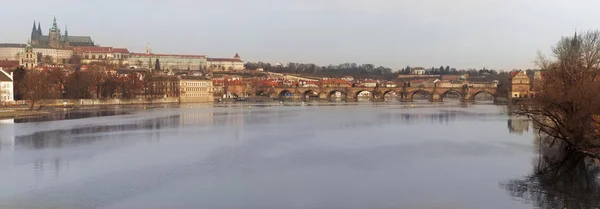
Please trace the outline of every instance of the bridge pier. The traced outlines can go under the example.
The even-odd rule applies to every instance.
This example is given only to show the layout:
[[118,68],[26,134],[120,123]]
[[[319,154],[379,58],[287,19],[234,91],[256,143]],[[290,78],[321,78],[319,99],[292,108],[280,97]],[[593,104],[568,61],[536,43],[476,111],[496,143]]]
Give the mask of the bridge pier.
[[442,99],[441,95],[434,90],[434,91],[431,96],[430,101],[433,102],[441,102],[442,100]]

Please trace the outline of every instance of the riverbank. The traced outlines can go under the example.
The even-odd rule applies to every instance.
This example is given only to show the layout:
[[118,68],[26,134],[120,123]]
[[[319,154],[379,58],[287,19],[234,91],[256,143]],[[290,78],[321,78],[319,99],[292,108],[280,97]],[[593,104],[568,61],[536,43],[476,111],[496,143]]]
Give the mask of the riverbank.
[[0,110],[0,119],[7,119],[16,118],[31,117],[45,115],[49,114],[51,112],[43,111],[34,111],[16,110]]

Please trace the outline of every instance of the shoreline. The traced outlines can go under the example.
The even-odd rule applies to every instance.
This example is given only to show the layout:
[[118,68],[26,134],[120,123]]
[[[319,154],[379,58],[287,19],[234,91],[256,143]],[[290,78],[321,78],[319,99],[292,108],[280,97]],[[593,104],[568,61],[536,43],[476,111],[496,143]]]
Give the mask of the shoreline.
[[0,111],[0,119],[11,119],[18,118],[35,117],[50,114],[50,112],[46,111],[32,111],[24,110],[26,111],[20,110],[9,110],[7,111]]

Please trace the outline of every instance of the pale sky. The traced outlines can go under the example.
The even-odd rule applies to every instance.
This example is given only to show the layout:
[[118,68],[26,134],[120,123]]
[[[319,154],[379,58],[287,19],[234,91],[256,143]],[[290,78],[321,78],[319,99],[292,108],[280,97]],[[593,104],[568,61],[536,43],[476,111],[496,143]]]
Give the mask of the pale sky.
[[359,0],[123,0],[31,0],[3,2],[0,17],[0,43],[26,43],[29,38],[33,21],[41,21],[43,33],[47,35],[54,14],[62,31],[67,24],[70,35],[90,35],[96,43],[103,46],[124,47],[135,52],[142,52],[148,43],[156,53],[204,54],[213,57],[232,57],[237,51],[244,61],[289,62],[304,62],[322,65],[348,62],[371,63],[397,69],[409,66],[437,67],[441,65],[459,68],[479,68],[484,67],[498,69],[532,68],[537,51],[545,52],[564,35],[571,35],[577,30],[600,29],[600,1],[595,0]]

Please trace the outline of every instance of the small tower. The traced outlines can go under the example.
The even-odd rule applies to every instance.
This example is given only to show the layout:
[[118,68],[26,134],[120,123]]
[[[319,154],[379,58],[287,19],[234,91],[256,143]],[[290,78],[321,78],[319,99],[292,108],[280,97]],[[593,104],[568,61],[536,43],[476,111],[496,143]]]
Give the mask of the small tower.
[[33,69],[36,67],[37,63],[37,57],[33,50],[33,48],[31,45],[31,40],[29,40],[27,45],[26,46],[24,53],[21,53],[20,56],[19,63],[20,61],[20,66],[22,66],[27,69]]
[[67,25],[65,25],[65,29],[64,40],[64,46],[67,47],[71,44],[69,44],[69,39]]
[[151,48],[149,44],[146,45],[145,53],[148,54],[152,54],[152,52]]
[[241,60],[241,59],[238,53],[237,53],[234,55],[234,59],[237,60]]

